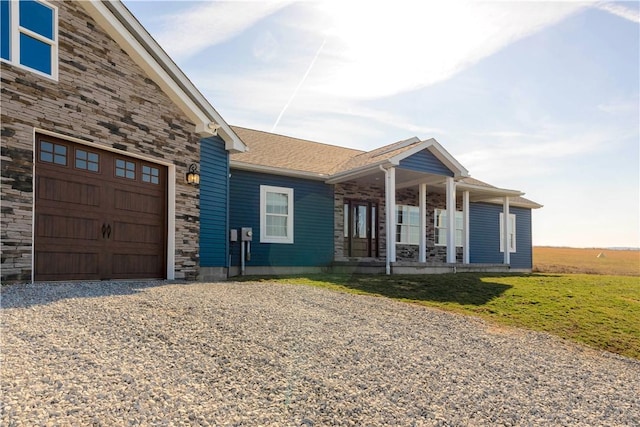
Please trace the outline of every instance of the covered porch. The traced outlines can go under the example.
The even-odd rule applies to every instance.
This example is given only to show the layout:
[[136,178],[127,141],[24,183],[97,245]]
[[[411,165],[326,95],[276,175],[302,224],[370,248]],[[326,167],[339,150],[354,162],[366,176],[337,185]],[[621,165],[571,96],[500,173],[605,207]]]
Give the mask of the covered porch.
[[[333,269],[366,273],[421,274],[468,271],[506,272],[510,270],[510,250],[503,250],[502,263],[471,263],[470,206],[474,203],[500,204],[504,218],[509,218],[511,201],[519,198],[524,193],[514,190],[500,189],[470,178],[466,169],[433,139],[425,141],[407,140],[407,150],[402,151],[402,145],[393,147],[391,153],[377,153],[383,160],[336,176],[327,182],[335,185],[335,209],[336,247]],[[501,221],[501,248],[511,248],[509,221]],[[357,247],[369,247],[368,252],[363,252]]]

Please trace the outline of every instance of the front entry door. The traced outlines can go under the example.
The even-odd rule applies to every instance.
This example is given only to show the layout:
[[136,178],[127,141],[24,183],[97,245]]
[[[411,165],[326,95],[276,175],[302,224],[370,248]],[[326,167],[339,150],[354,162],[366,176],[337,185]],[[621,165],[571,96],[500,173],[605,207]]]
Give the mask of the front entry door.
[[378,257],[377,230],[377,204],[373,202],[357,201],[347,201],[344,206],[344,220],[345,228],[344,232],[345,240],[345,251],[349,257]]

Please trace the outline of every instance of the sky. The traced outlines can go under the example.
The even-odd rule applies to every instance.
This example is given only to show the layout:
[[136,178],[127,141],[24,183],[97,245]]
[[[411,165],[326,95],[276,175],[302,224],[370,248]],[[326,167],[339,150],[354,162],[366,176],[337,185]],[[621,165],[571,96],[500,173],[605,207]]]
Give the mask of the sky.
[[526,197],[545,206],[533,212],[533,244],[581,247],[640,247],[640,2],[382,1],[198,1],[124,0],[131,11],[229,124],[364,150],[368,150],[415,136],[423,140],[433,137],[469,170],[471,176],[499,187],[524,191]]

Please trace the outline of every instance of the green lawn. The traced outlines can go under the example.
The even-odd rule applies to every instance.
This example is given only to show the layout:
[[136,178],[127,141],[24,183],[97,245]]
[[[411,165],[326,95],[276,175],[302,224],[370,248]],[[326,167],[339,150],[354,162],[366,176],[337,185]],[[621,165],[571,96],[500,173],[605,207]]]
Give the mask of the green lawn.
[[[456,274],[413,276],[339,275],[333,274],[261,279],[280,283],[310,285],[346,292],[381,296],[481,317],[499,324],[521,327],[547,332],[597,348],[640,359],[640,281],[639,277],[565,274],[502,275],[494,274],[463,273]],[[246,280],[257,280],[248,276]]]

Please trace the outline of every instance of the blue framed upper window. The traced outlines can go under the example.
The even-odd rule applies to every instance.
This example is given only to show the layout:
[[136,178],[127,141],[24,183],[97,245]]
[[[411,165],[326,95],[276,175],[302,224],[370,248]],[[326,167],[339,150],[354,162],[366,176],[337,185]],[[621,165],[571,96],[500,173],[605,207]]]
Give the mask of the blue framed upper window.
[[0,0],[0,58],[4,61],[23,67],[42,75],[56,79],[58,75],[58,39],[57,35],[58,15],[58,9],[43,0]]

